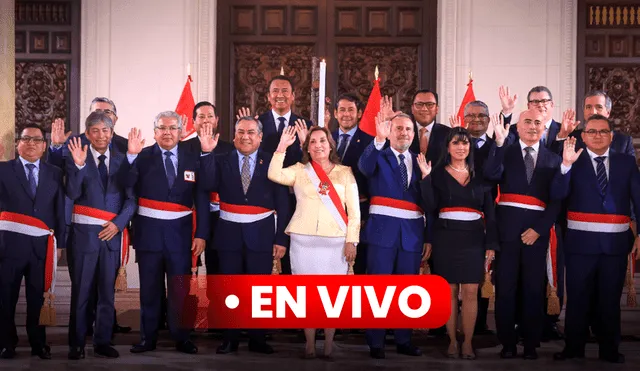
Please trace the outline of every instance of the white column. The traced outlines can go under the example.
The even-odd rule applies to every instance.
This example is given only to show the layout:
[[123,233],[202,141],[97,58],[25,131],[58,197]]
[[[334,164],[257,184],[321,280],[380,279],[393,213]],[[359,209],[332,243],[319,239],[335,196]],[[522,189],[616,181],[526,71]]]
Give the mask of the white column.
[[0,0],[0,161],[2,161],[14,158],[15,149],[14,145],[15,139],[15,0]]

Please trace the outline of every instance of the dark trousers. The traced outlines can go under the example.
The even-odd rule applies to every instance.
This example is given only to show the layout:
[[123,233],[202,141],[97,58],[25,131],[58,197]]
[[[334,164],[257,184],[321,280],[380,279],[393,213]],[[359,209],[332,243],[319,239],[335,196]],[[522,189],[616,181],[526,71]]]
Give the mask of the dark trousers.
[[476,331],[488,329],[487,323],[487,319],[489,302],[489,298],[482,298],[482,290],[478,290],[478,307],[475,328]]
[[507,242],[501,242],[501,248],[496,257],[496,289],[495,312],[497,335],[503,346],[514,350],[517,343],[517,335],[515,330],[518,296],[518,281],[522,292],[522,325],[525,348],[535,348],[541,339],[544,314],[543,305],[546,292],[544,284],[546,271],[546,256],[548,245],[548,238],[539,238],[532,246],[524,245],[521,241]]
[[[259,252],[248,250],[244,244],[242,250],[238,251],[229,251],[223,250],[218,252],[219,262],[219,273],[225,275],[243,274],[262,275],[271,275],[273,256],[272,251],[263,252]],[[265,343],[266,331],[259,329],[248,330],[248,334],[250,341],[258,343]],[[224,341],[237,342],[240,336],[240,329],[226,329],[223,336]]]
[[[367,274],[408,274],[413,275],[418,274],[421,260],[421,252],[413,252],[402,250],[400,239],[398,240],[393,248],[378,246],[373,243],[369,242],[367,258]],[[385,336],[386,331],[383,329],[372,329],[366,331],[367,342],[370,348],[384,348]],[[394,332],[395,341],[397,345],[406,345],[410,344],[412,329],[396,329]]]
[[137,252],[140,281],[141,321],[141,340],[152,344],[156,344],[161,315],[165,275],[167,279],[167,321],[172,338],[177,342],[188,341],[190,330],[183,323],[183,308],[189,289],[189,280],[191,273],[191,251],[171,252],[166,251],[158,252],[141,251]]
[[627,255],[590,255],[566,254],[567,291],[568,299],[566,308],[565,329],[566,346],[568,351],[579,354],[584,353],[585,344],[588,338],[589,312],[590,304],[594,295],[597,297],[596,308],[598,327],[597,336],[601,355],[617,355],[620,341],[620,300],[624,283],[627,265]]
[[[18,343],[18,338],[15,320],[15,311],[20,291],[21,281],[25,277],[25,289],[27,308],[27,315],[26,328],[29,342],[32,349],[42,349],[46,344],[45,327],[39,325],[40,312],[43,302],[45,261],[32,254],[25,254],[25,256],[17,258],[0,258],[0,348],[6,348],[15,349]],[[18,248],[31,249],[31,246],[7,246],[7,248]]]
[[114,287],[117,273],[120,263],[120,250],[113,251],[108,248],[105,243],[101,242],[101,246],[97,251],[87,252],[75,250],[72,256],[74,269],[71,276],[72,290],[69,330],[69,346],[74,347],[84,347],[88,328],[95,318],[95,326],[93,340],[94,345],[110,345],[115,317],[115,310],[114,306],[115,294]]

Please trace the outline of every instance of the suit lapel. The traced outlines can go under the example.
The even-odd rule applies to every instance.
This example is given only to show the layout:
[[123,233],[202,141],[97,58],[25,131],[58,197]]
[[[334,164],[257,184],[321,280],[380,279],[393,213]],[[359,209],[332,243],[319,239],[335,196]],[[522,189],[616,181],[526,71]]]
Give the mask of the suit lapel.
[[546,148],[550,148],[551,144],[551,143],[556,137],[559,131],[560,125],[559,123],[554,120],[552,120],[547,134],[545,146]]
[[231,177],[237,181],[240,190],[242,190],[242,182],[240,172],[239,163],[239,159],[237,150],[232,150],[229,154],[228,159],[231,172]]
[[123,160],[124,160],[124,155],[123,155],[118,151],[112,151],[111,156],[109,168],[108,184],[108,188],[112,183],[113,182],[115,182],[117,172],[121,165]]
[[254,182],[255,180],[260,178],[262,175],[264,171],[264,162],[262,158],[262,153],[258,151],[256,158],[256,162],[254,168],[254,170],[247,192],[248,195],[252,190],[258,186],[254,186]]
[[392,176],[393,176],[400,187],[400,189],[403,189],[404,184],[402,178],[400,177],[398,160],[393,152],[389,146],[388,148],[383,151],[385,151],[385,155],[391,167],[392,171]]
[[32,199],[35,197],[31,194],[31,193],[27,178],[26,176],[25,169],[22,163],[19,158],[18,158],[14,160],[13,166],[15,174],[18,179],[20,183],[23,187],[27,195]]
[[177,171],[176,178],[173,185],[172,190],[175,190],[178,185],[183,183],[184,181],[185,164],[187,161],[187,157],[191,153],[183,146],[178,145],[177,152],[178,150],[178,167]]
[[154,158],[152,163],[156,165],[156,172],[158,173],[158,177],[164,179],[163,183],[168,193],[170,192],[166,171],[164,167],[164,156],[163,151],[158,144],[154,144],[154,149],[152,155]]
[[[90,177],[94,179],[97,179],[100,186],[104,194],[105,191],[104,186],[101,180],[99,171],[91,150],[92,149],[89,149],[87,155],[86,166],[88,166],[88,170],[91,172]],[[110,151],[112,155],[114,152],[112,148],[111,147]],[[110,160],[110,165],[112,165],[112,157]],[[110,171],[107,173],[109,174],[112,172]]]
[[[526,167],[525,166],[521,147],[519,141],[515,142],[510,148],[513,153],[511,154],[507,153],[507,158],[514,162],[516,168],[518,168],[521,174],[518,178],[527,189],[529,185],[527,182]],[[540,153],[536,162],[536,167],[541,158]],[[535,167],[534,169],[534,177],[535,175]]]
[[50,189],[47,184],[49,180],[50,174],[48,167],[41,160],[38,175],[38,183],[36,189],[36,193],[34,201],[34,204],[37,204],[39,199],[46,196],[49,193]]

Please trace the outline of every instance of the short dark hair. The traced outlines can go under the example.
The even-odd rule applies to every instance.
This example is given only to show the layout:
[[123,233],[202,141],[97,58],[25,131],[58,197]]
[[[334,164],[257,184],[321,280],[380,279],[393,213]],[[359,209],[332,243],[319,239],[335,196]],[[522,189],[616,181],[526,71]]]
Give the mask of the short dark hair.
[[46,140],[47,137],[46,136],[45,130],[39,125],[35,123],[29,123],[22,127],[21,134],[22,136],[22,131],[26,130],[24,129],[29,129],[31,128],[40,130],[42,134],[42,137]]
[[196,113],[199,108],[205,106],[210,106],[213,108],[214,112],[215,115],[217,116],[216,106],[213,104],[207,101],[200,101],[202,102],[198,102],[194,107],[193,112],[193,120],[195,120],[197,115],[197,113]]
[[469,143],[469,153],[465,161],[467,166],[469,170],[470,179],[473,179],[475,176],[474,161],[474,148],[471,135],[466,128],[458,127],[453,127],[448,133],[445,142],[445,149],[442,153],[439,160],[437,165],[443,167],[449,165],[451,162],[451,156],[447,149],[451,142],[456,142],[460,141]]
[[337,110],[340,101],[342,100],[346,100],[350,102],[355,103],[357,111],[358,110],[362,110],[362,105],[363,105],[359,98],[355,94],[351,93],[344,93],[339,96],[335,102],[335,109]]
[[268,91],[270,91],[270,88],[273,82],[277,80],[280,80],[289,82],[291,89],[292,93],[295,89],[294,84],[291,79],[283,75],[277,75],[270,79],[270,80],[268,84]]
[[589,122],[596,120],[600,120],[605,121],[607,122],[610,130],[612,131],[614,130],[614,126],[612,120],[602,115],[598,114],[594,114],[586,120],[585,125],[585,131]]
[[541,93],[543,92],[548,94],[549,95],[549,99],[553,100],[553,97],[551,92],[547,87],[543,86],[535,86],[537,87],[533,87],[528,93],[527,98],[527,102],[531,101],[530,100],[530,95],[533,93]]
[[429,89],[421,89],[417,91],[416,91],[413,96],[411,102],[411,104],[413,104],[418,94],[424,94],[429,93],[433,94],[436,102],[436,105],[438,105],[439,101],[438,95],[436,92]]

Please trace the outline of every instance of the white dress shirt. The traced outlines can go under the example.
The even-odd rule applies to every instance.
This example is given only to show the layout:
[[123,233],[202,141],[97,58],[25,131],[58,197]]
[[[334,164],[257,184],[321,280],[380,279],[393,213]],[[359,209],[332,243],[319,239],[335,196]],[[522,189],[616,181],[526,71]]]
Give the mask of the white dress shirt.
[[534,164],[534,168],[537,163],[537,159],[539,151],[540,143],[541,142],[537,142],[533,145],[529,146],[525,144],[522,140],[519,140],[519,141],[521,148],[521,153],[524,159],[525,156],[527,152],[526,152],[525,148],[530,147],[534,148],[533,149],[532,153],[531,151],[531,155],[533,158]]
[[604,161],[603,162],[605,167],[607,178],[608,180],[609,178],[609,170],[610,166],[609,155],[610,151],[608,148],[606,151],[603,155],[598,155],[588,149],[586,149],[587,152],[591,160],[592,166],[593,164],[595,174],[597,175],[597,168],[598,162],[594,160],[596,159],[594,158],[604,156],[606,157]]
[[[407,174],[408,178],[407,180],[407,184],[409,184],[411,179],[412,173],[412,166],[413,166],[411,154],[409,150],[406,150],[406,151],[402,153],[405,157],[404,162],[407,168]],[[374,137],[374,145],[377,150],[381,150],[386,142],[379,143]],[[397,162],[398,160],[398,164],[400,164],[400,160],[399,156],[401,153],[397,151],[391,147],[389,147],[395,155]]]
[[[97,167],[99,164],[99,159],[100,153],[94,149],[92,145],[90,145],[89,148],[92,156]],[[104,154],[106,158],[104,162],[107,170],[107,174],[109,174],[110,154],[110,150],[108,146],[107,149]],[[85,164],[81,166],[76,165],[76,167],[80,170],[86,166],[86,161]]]
[[279,117],[284,117],[285,119],[285,129],[290,123],[290,118],[292,114],[292,111],[290,110],[284,115],[279,115],[276,111],[272,109],[271,113],[272,113],[274,120],[276,132],[278,131],[279,123],[280,125]]

